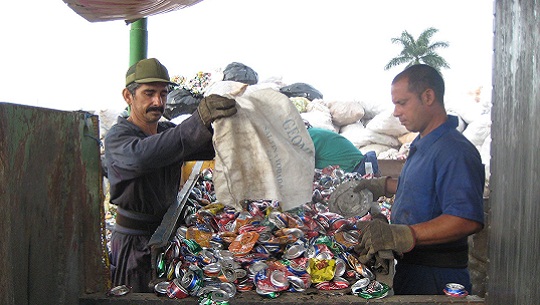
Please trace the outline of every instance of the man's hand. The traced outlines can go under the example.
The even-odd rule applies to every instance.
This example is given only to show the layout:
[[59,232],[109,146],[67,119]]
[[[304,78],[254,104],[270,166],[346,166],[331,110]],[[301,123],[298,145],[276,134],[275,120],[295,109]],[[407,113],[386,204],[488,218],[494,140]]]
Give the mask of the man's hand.
[[372,260],[377,252],[385,250],[391,250],[400,253],[405,253],[411,251],[414,247],[416,242],[414,232],[410,226],[404,225],[391,225],[382,221],[376,220],[365,222],[360,228],[362,238],[361,242],[355,246],[355,250],[359,255],[358,260],[365,264]]
[[373,195],[373,200],[376,201],[379,197],[387,195],[386,188],[386,181],[389,176],[385,176],[381,177],[377,177],[370,179],[365,179],[359,180],[357,185],[353,191],[358,193],[364,189],[368,189]]
[[215,94],[209,96],[202,99],[197,109],[201,119],[206,127],[210,127],[212,122],[219,118],[228,117],[233,115],[237,112],[236,105],[236,101],[233,99],[229,99]]

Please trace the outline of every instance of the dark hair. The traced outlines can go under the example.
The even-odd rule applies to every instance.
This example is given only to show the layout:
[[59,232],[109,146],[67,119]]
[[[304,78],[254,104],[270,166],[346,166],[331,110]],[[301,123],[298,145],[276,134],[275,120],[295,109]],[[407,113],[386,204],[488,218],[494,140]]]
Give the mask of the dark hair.
[[127,90],[131,93],[132,96],[135,96],[135,93],[137,89],[141,86],[141,84],[134,82],[131,83],[126,86]]
[[394,77],[392,85],[401,80],[407,78],[409,82],[408,86],[408,90],[417,94],[420,95],[428,88],[434,91],[436,99],[444,106],[444,98],[445,86],[443,78],[439,72],[431,66],[423,64],[417,64],[409,67],[404,70]]

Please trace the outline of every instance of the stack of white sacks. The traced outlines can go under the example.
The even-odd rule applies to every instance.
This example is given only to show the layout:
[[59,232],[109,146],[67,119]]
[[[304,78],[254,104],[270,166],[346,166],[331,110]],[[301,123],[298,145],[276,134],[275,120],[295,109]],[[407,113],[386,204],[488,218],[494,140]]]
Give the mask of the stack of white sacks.
[[[376,151],[378,159],[402,160],[406,158],[410,144],[418,134],[408,131],[393,115],[393,106],[391,102],[380,104],[373,104],[357,101],[333,101],[315,100],[311,101],[300,97],[291,98],[305,120],[309,121],[312,126],[332,130],[343,135],[364,153],[368,151]],[[476,146],[480,153],[486,170],[486,191],[488,191],[490,172],[491,119],[491,105],[490,98],[482,98],[478,95],[467,94],[454,101],[446,101],[447,112],[452,115],[457,116],[460,122],[457,129]]]

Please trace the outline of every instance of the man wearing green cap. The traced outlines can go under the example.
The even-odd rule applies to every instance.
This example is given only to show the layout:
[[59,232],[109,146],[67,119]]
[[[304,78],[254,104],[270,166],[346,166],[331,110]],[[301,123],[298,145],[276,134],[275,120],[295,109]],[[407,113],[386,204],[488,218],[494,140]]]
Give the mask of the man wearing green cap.
[[123,90],[122,94],[131,111],[128,118],[119,117],[105,137],[105,147],[104,168],[110,184],[110,202],[118,207],[116,222],[110,241],[110,260],[113,286],[126,285],[131,286],[133,292],[152,292],[148,285],[152,279],[151,268],[151,251],[147,244],[171,204],[175,202],[179,188],[182,163],[186,160],[211,160],[215,154],[212,143],[212,122],[217,119],[234,115],[236,111],[236,101],[217,95],[212,95],[202,99],[193,115],[178,125],[168,122],[161,122],[167,96],[171,84],[167,69],[156,58],[141,60],[129,68],[126,75],[126,86]]

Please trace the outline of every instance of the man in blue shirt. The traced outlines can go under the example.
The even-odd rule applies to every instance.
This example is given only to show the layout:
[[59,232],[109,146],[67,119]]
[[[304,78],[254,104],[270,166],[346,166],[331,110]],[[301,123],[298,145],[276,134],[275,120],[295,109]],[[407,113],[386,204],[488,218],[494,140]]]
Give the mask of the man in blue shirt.
[[421,64],[409,67],[395,77],[391,87],[392,102],[394,103],[394,114],[409,131],[419,133],[418,137],[411,143],[410,153],[398,179],[383,177],[362,181],[356,190],[367,188],[377,197],[384,195],[388,196],[396,195],[391,213],[391,225],[379,220],[371,221],[364,229],[361,244],[356,248],[361,262],[369,263],[378,251],[392,250],[398,253],[396,269],[393,286],[395,294],[443,294],[447,283],[458,283],[464,285],[466,291],[471,291],[472,286],[468,269],[468,250],[467,237],[481,230],[484,222],[483,209],[483,191],[485,175],[480,155],[476,148],[457,129],[457,118],[446,114],[443,100],[444,92],[444,82],[440,74],[430,66]]

